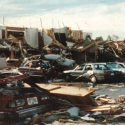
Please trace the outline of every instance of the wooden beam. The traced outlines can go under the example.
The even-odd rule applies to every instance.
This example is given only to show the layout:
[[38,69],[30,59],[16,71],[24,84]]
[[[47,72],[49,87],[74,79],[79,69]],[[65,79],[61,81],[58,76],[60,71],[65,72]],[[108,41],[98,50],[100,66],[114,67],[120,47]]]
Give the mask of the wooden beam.
[[11,46],[11,59],[14,59],[14,49],[13,51],[14,47],[15,46]]
[[95,42],[92,43],[86,46],[82,49],[77,50],[79,49],[72,49],[77,51],[80,52],[84,51],[89,48],[95,44]]
[[6,30],[16,30],[21,31],[25,31],[25,28],[15,27],[6,27]]

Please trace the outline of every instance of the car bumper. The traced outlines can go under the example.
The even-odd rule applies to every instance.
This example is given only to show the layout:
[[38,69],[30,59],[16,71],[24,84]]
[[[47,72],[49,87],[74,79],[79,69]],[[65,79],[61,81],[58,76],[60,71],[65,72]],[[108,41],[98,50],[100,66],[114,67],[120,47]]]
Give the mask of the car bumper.
[[118,76],[115,75],[113,76],[101,76],[97,77],[97,80],[100,81],[111,81],[120,79],[124,78],[120,75],[116,75]]
[[125,73],[122,73],[122,78],[125,79]]
[[25,109],[16,111],[8,112],[0,112],[0,120],[7,120],[5,119],[13,120],[17,120],[15,121],[28,117],[32,117],[33,115],[33,113],[37,113],[38,114],[46,112],[51,110],[53,106],[52,104],[47,104],[49,105],[42,105],[38,106]]

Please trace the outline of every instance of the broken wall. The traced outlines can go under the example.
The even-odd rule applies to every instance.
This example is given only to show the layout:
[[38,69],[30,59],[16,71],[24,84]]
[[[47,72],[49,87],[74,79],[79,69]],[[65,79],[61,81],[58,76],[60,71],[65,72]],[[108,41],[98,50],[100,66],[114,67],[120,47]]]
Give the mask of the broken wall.
[[71,30],[71,36],[74,40],[83,39],[83,35],[82,30]]
[[51,44],[53,41],[53,39],[45,32],[41,32],[43,38],[44,46]]
[[68,28],[66,27],[62,28],[58,28],[60,29],[54,28],[53,29],[53,33],[65,33],[67,39],[68,35]]
[[61,43],[66,46],[66,40],[68,36],[68,28],[66,27],[58,29],[55,28],[49,29],[43,29],[43,33],[42,33],[44,44],[44,46],[51,44],[53,41],[57,41]]
[[26,28],[25,31],[25,38],[27,43],[31,46],[37,48],[38,46],[38,29],[33,28],[35,29],[31,28]]

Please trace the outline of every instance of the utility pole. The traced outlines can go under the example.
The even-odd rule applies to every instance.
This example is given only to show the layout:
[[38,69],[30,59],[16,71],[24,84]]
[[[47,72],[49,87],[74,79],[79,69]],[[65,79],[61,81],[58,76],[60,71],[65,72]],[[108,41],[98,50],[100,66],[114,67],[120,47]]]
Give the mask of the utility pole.
[[41,17],[40,19],[41,25],[41,29],[43,29]]
[[77,23],[76,23],[78,27],[78,28],[80,32],[80,29]]
[[65,27],[64,23],[62,21],[63,26]]
[[3,26],[4,24],[4,16],[3,18]]
[[52,29],[53,27],[53,18],[52,20]]

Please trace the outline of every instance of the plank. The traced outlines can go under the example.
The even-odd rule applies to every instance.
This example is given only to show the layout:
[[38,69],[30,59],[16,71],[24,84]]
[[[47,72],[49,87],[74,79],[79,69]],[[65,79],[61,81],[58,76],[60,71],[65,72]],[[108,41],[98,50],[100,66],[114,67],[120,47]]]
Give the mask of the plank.
[[[82,97],[87,95],[95,91],[94,89],[86,88],[73,87],[69,86],[61,86],[59,89],[57,85],[53,85],[49,84],[50,85],[45,84],[42,84],[36,83],[36,85],[43,89],[48,90],[50,93],[55,94],[69,95],[74,96],[81,96]],[[56,88],[58,89],[53,89]]]

